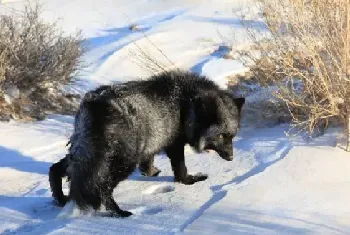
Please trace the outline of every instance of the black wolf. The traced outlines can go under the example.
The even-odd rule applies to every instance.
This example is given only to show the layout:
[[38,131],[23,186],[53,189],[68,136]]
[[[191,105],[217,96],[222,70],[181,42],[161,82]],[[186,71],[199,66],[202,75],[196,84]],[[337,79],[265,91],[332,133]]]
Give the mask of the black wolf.
[[[49,176],[51,189],[56,202],[62,206],[69,200],[73,200],[80,209],[92,208],[99,209],[102,203],[113,215],[125,217],[133,213],[121,210],[114,200],[112,195],[114,188],[134,171],[137,165],[143,174],[149,176],[155,176],[159,174],[160,170],[153,166],[154,155],[164,150],[170,160],[176,181],[181,183],[190,185],[206,179],[207,175],[188,175],[184,158],[184,147],[187,143],[198,152],[208,149],[214,150],[224,159],[229,161],[233,159],[232,139],[237,133],[239,126],[241,109],[245,101],[245,98],[233,98],[229,92],[220,89],[211,81],[206,78],[193,73],[173,71],[153,76],[149,80],[132,82],[117,85],[103,86],[86,94],[75,117],[75,128],[70,140],[69,153],[60,161],[51,166]],[[70,181],[70,192],[68,197],[62,193],[62,178],[66,175]]]

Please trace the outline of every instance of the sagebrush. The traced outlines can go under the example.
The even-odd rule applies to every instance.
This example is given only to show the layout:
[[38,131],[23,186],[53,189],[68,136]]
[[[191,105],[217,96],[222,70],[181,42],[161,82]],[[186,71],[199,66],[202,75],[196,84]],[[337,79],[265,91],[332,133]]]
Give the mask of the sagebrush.
[[294,123],[298,128],[306,130],[311,133],[317,130],[323,130],[330,122],[345,124],[349,117],[350,65],[349,59],[350,53],[350,2],[346,0],[262,0],[260,2],[267,26],[269,30],[269,37],[262,41],[258,31],[247,29],[254,44],[250,51],[244,53],[245,62],[253,63],[252,70],[261,85],[276,86],[279,88],[272,94],[285,103],[288,107]]
[[79,31],[73,35],[66,36],[56,23],[48,23],[43,21],[40,17],[41,7],[37,5],[35,6],[26,6],[24,11],[20,15],[19,13],[0,16],[0,118],[5,119],[16,118],[20,119],[27,118],[42,118],[48,113],[52,112],[71,113],[76,107],[74,96],[65,93],[63,89],[64,85],[74,82],[74,79],[82,65],[81,57],[85,50],[82,41],[83,39]]

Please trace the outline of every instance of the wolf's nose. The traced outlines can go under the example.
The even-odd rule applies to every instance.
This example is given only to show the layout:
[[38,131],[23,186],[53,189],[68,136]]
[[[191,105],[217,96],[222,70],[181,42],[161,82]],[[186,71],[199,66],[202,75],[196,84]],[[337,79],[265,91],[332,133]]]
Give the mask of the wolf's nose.
[[228,161],[232,161],[233,160],[233,156],[229,156],[225,159]]

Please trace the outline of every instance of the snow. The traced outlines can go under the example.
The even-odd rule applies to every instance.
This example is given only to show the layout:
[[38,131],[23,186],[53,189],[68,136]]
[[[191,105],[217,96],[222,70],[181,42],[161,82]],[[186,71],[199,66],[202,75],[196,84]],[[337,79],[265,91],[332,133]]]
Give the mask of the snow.
[[[347,204],[350,197],[350,164],[349,155],[342,150],[334,147],[338,130],[332,130],[312,141],[299,137],[291,139],[285,136],[288,126],[279,126],[272,128],[254,128],[244,125],[234,141],[235,157],[232,162],[227,162],[214,153],[197,154],[186,148],[186,163],[191,173],[201,172],[209,174],[208,180],[190,186],[174,183],[169,161],[165,155],[157,155],[155,165],[163,171],[157,178],[144,177],[137,171],[114,190],[114,196],[122,209],[130,210],[135,214],[127,219],[109,218],[105,211],[80,213],[71,202],[63,209],[53,206],[48,179],[48,172],[50,165],[65,156],[67,140],[72,132],[74,118],[70,116],[54,115],[43,121],[27,124],[16,122],[0,123],[0,234],[169,234],[347,234],[350,228],[350,210]],[[234,38],[233,48],[244,48],[250,43],[240,20],[243,16],[245,24],[263,31],[264,27],[262,20],[254,20],[254,2],[239,0],[99,0],[42,0],[44,10],[43,17],[48,21],[59,19],[60,24],[69,34],[79,28],[87,38],[86,42],[91,49],[84,58],[88,66],[81,75],[79,84],[68,88],[81,93],[98,85],[113,82],[122,82],[148,76],[153,73],[139,66],[140,47],[166,66],[175,66],[209,76],[222,87],[226,87],[225,76],[244,72],[246,68],[236,60],[227,60],[224,56],[227,51],[227,40]],[[0,13],[8,13],[12,9],[21,10],[25,1],[0,1]],[[137,25],[138,30],[128,30],[131,24]],[[68,193],[68,184],[64,183],[64,192]]]
[[[105,0],[101,1],[91,0],[78,0],[74,1],[62,0],[39,0],[43,6],[43,18],[48,21],[59,20],[59,25],[63,27],[67,33],[74,33],[78,29],[82,29],[83,35],[87,38],[86,43],[91,48],[84,58],[87,66],[82,75],[82,87],[75,87],[78,91],[83,92],[102,83],[131,80],[149,76],[152,72],[144,68],[140,48],[165,67],[176,67],[191,70],[208,76],[219,83],[222,87],[226,86],[225,81],[217,79],[216,71],[220,71],[220,77],[229,74],[239,66],[237,61],[229,60],[219,60],[216,64],[212,63],[222,55],[213,53],[229,39],[234,38],[237,46],[247,44],[248,36],[240,21],[245,8],[249,1],[240,1],[222,0],[218,2],[211,0],[136,0],[132,1],[124,0]],[[9,13],[13,7],[18,11],[23,8],[24,1],[17,1],[12,3],[0,4],[0,13]],[[252,20],[251,27],[263,27],[261,21]],[[134,23],[140,30],[130,30],[129,28]]]
[[[350,168],[349,156],[341,149],[333,147],[335,139],[334,135],[329,134],[307,145],[304,140],[296,139],[286,142],[276,136],[277,131],[274,138],[268,145],[265,141],[259,148],[275,148],[274,153],[264,155],[259,164],[243,175],[222,185],[211,188],[214,192],[213,199],[215,203],[208,205],[199,211],[200,215],[194,222],[187,226],[185,234],[325,234],[347,234],[350,229],[350,225],[347,221],[350,210],[345,204],[349,193],[350,180],[347,176]],[[276,128],[268,131],[271,133],[279,130]],[[259,139],[266,135],[259,134]]]
[[241,74],[249,70],[244,65],[238,61],[231,61],[226,59],[220,58],[213,58],[204,65],[202,71],[202,75],[204,75],[208,77],[211,77],[213,81],[217,83],[221,88],[226,89],[227,89],[227,84],[225,80],[225,77],[232,76],[232,75]]
[[[2,179],[0,183],[1,192],[0,201],[0,231],[4,234],[166,234],[323,234],[346,234],[350,226],[349,222],[350,209],[345,206],[350,193],[348,189],[350,185],[350,181],[347,176],[350,169],[350,162],[346,153],[342,150],[334,147],[336,132],[330,131],[325,135],[309,143],[301,138],[288,139],[283,132],[289,127],[285,126],[255,129],[243,128],[234,142],[236,158],[231,162],[224,161],[214,153],[195,154],[188,151],[186,159],[190,172],[201,172],[210,174],[208,180],[189,186],[173,183],[169,161],[165,155],[156,156],[156,166],[163,170],[157,178],[147,178],[136,172],[115,190],[114,196],[123,208],[133,211],[134,215],[126,219],[109,218],[104,216],[105,212],[90,212],[84,215],[74,210],[73,205],[67,205],[64,210],[53,206],[49,188],[47,172],[51,162],[58,160],[65,152],[66,133],[71,131],[72,117],[54,116],[45,121],[33,124],[1,123],[0,128],[7,131],[1,132],[0,137],[2,141],[0,172]],[[67,183],[64,189],[67,193]]]

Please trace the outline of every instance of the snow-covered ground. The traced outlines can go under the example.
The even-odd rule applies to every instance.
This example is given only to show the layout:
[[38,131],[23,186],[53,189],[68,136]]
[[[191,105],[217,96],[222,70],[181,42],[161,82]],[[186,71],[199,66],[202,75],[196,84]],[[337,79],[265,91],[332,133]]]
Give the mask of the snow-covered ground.
[[[350,156],[342,150],[334,147],[336,131],[332,129],[323,136],[308,142],[301,138],[288,139],[284,133],[288,126],[255,129],[245,126],[234,141],[236,158],[231,162],[224,161],[214,153],[195,154],[188,149],[186,161],[190,171],[208,173],[208,180],[189,186],[174,183],[169,161],[163,154],[156,157],[156,166],[163,170],[158,178],[146,178],[136,172],[115,190],[114,195],[121,207],[134,212],[134,216],[124,219],[104,217],[104,213],[79,215],[71,210],[68,204],[64,210],[53,206],[47,175],[50,165],[64,156],[66,152],[65,144],[72,130],[73,117],[54,115],[44,121],[26,124],[14,122],[0,124],[0,234],[194,234],[350,234],[350,209],[348,201],[350,197]],[[238,61],[222,59],[224,41],[235,38],[234,47],[245,47],[249,41],[240,20],[242,14],[246,24],[264,30],[262,21],[254,20],[251,13],[252,2],[239,0],[44,0],[44,17],[48,21],[59,19],[62,26],[67,32],[73,32],[78,28],[82,29],[91,48],[84,58],[88,65],[81,78],[82,84],[73,88],[82,91],[102,83],[119,82],[146,76],[151,73],[138,65],[135,55],[140,55],[139,46],[167,66],[172,65],[162,54],[166,55],[175,66],[207,75],[225,88],[224,75],[243,72],[245,68]],[[0,1],[0,13],[23,9],[24,0]],[[131,24],[136,24],[140,30],[135,32],[128,29]]]

